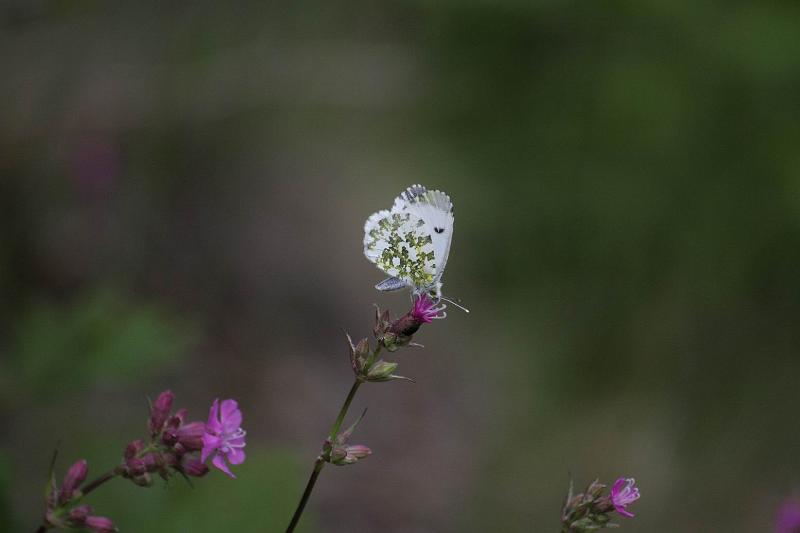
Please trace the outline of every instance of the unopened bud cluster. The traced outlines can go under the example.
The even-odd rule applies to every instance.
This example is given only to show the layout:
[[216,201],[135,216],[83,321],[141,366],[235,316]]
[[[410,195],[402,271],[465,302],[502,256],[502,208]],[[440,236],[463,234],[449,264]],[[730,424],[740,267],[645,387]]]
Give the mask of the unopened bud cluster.
[[40,532],[52,528],[66,529],[70,528],[87,529],[95,533],[108,533],[117,530],[110,519],[93,515],[91,507],[77,504],[85,495],[110,479],[119,476],[129,479],[137,485],[147,487],[153,484],[153,473],[166,480],[176,473],[186,477],[202,477],[210,471],[204,462],[210,459],[213,465],[231,477],[235,477],[227,463],[238,465],[245,461],[245,431],[241,428],[242,414],[235,399],[215,400],[210,409],[208,422],[187,421],[187,409],[171,410],[175,395],[169,390],[161,393],[151,405],[148,422],[149,440],[133,440],[125,447],[120,465],[84,486],[89,467],[84,459],[71,466],[59,488],[52,473],[46,496],[44,520]]
[[186,422],[187,409],[179,409],[173,414],[171,413],[174,396],[171,391],[163,391],[151,406],[148,424],[150,438],[148,443],[138,439],[129,443],[124,450],[122,463],[116,472],[140,486],[150,486],[153,482],[151,474],[156,473],[166,481],[172,473],[177,472],[188,476],[199,477],[208,473],[208,467],[193,453],[202,450],[205,431],[205,423],[201,421]]
[[609,494],[605,495],[606,485],[601,483],[596,479],[587,487],[583,493],[574,494],[571,484],[561,517],[562,527],[562,533],[579,533],[592,531],[619,526],[611,521],[611,513],[616,512],[623,516],[630,517],[635,516],[625,508],[639,498],[639,492],[632,478],[620,478],[614,484]]
[[354,344],[348,334],[351,366],[357,378],[362,381],[380,382],[401,379],[412,381],[408,378],[394,374],[399,363],[377,359],[380,350],[385,349],[389,352],[394,352],[405,346],[420,346],[412,342],[413,336],[418,330],[422,324],[431,322],[441,311],[425,293],[415,298],[413,307],[409,312],[392,321],[388,310],[382,312],[376,305],[375,320],[373,331],[377,344],[374,350],[370,347],[369,340],[365,338]]
[[109,518],[94,515],[91,507],[87,505],[76,505],[83,495],[80,489],[88,474],[88,462],[82,459],[72,465],[67,472],[59,488],[52,471],[48,489],[46,493],[44,524],[48,527],[59,528],[76,528],[87,529],[95,533],[109,533],[117,530],[113,523]]
[[399,363],[387,361],[380,359],[376,360],[381,346],[380,344],[374,351],[370,346],[369,340],[366,338],[361,339],[357,344],[353,343],[349,335],[347,335],[349,350],[350,360],[353,371],[357,379],[363,382],[377,382],[390,381],[396,379],[410,379],[395,374],[394,373]]
[[350,465],[372,454],[371,449],[366,446],[361,444],[351,445],[348,442],[355,429],[362,419],[366,411],[347,429],[336,436],[333,440],[327,438],[324,443],[321,458],[329,463],[340,466]]

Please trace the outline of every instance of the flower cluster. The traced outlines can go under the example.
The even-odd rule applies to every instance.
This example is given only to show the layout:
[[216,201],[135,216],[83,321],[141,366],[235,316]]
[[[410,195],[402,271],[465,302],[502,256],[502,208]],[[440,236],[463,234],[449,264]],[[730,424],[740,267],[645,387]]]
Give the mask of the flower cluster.
[[45,504],[44,528],[84,528],[95,533],[109,533],[117,530],[113,523],[109,518],[93,515],[91,506],[85,505],[74,505],[82,498],[83,494],[79,489],[84,482],[88,474],[88,464],[86,460],[82,459],[72,465],[68,470],[59,488],[52,473]]
[[350,437],[359,423],[363,418],[365,411],[349,428],[338,435],[332,440],[326,439],[323,448],[322,458],[326,461],[338,466],[343,466],[353,464],[362,459],[372,454],[371,449],[362,444],[352,445],[348,443]]
[[88,470],[87,462],[83,460],[76,462],[67,473],[59,489],[51,473],[50,487],[46,499],[46,510],[43,524],[39,531],[45,531],[50,528],[84,528],[96,533],[106,533],[117,530],[110,519],[92,514],[92,508],[86,504],[76,505],[84,496],[107,481],[117,476],[125,477],[140,486],[152,486],[154,473],[166,480],[176,473],[191,477],[203,477],[210,470],[205,463],[209,458],[214,466],[229,476],[235,478],[227,463],[237,465],[244,462],[245,432],[241,427],[242,414],[236,401],[231,399],[213,402],[207,422],[187,420],[187,409],[182,409],[172,412],[174,394],[168,390],[161,393],[151,405],[148,422],[149,438],[146,443],[143,439],[134,440],[125,447],[121,464],[92,482],[84,485]]
[[166,481],[174,471],[188,476],[200,477],[208,473],[208,468],[193,453],[202,449],[205,424],[201,421],[186,422],[187,413],[186,409],[179,409],[173,415],[172,408],[174,397],[173,392],[168,390],[161,393],[152,404],[148,424],[151,439],[146,443],[140,439],[130,442],[124,450],[122,463],[118,469],[122,476],[141,486],[150,486],[153,482],[151,474],[156,473]]
[[633,478],[619,478],[614,483],[608,495],[603,495],[606,486],[595,479],[584,492],[574,495],[571,485],[561,516],[562,526],[562,533],[578,533],[616,526],[611,520],[610,513],[615,511],[622,516],[629,517],[635,516],[626,507],[640,498],[640,494]]
[[244,460],[245,432],[241,427],[242,415],[235,400],[222,401],[222,413],[219,412],[219,400],[215,400],[211,407],[208,422],[196,421],[187,422],[187,409],[178,409],[173,415],[172,410],[174,394],[168,390],[161,393],[151,406],[149,422],[150,442],[146,444],[141,440],[135,440],[126,447],[119,473],[142,487],[152,485],[152,472],[167,480],[173,472],[192,477],[201,477],[209,472],[205,461],[211,456],[213,465],[231,477],[235,477],[226,464],[225,457],[233,464],[241,464]]

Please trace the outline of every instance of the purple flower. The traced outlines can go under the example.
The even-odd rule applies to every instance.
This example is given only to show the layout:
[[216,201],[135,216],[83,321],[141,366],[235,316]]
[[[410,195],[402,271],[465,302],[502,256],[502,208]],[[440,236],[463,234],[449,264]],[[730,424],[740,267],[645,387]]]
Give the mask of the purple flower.
[[778,511],[775,527],[775,533],[800,533],[800,501],[794,499],[785,502]]
[[415,299],[413,308],[411,312],[411,317],[419,323],[430,323],[436,318],[444,318],[440,313],[443,309],[436,305],[430,297],[425,293],[423,293]]
[[612,487],[610,494],[612,503],[617,512],[622,515],[628,517],[634,517],[633,514],[626,510],[626,506],[639,499],[640,496],[638,488],[634,487],[636,481],[632,478],[618,478]]
[[212,464],[232,478],[236,477],[229,469],[226,460],[233,465],[241,464],[245,459],[245,438],[246,432],[241,428],[242,414],[235,400],[231,399],[224,400],[220,403],[216,398],[211,407],[203,441],[201,459],[204,463],[211,456]]

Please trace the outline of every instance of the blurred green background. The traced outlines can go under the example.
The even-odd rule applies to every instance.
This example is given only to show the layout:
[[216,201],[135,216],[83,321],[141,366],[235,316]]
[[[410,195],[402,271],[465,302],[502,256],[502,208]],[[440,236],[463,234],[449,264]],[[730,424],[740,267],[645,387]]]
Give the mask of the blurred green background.
[[354,407],[371,407],[355,439],[375,451],[362,465],[324,470],[301,529],[309,532],[555,532],[570,472],[580,487],[595,477],[636,476],[643,495],[625,532],[769,531],[775,507],[799,485],[800,193],[800,2],[543,1],[257,2],[127,2],[10,0],[0,11],[0,531],[34,531],[42,509],[41,493],[51,452],[60,442],[60,470],[84,456],[95,474],[115,464],[125,443],[145,433],[147,397],[170,387],[195,418],[204,418],[214,397],[240,399],[249,436],[248,459],[233,482],[216,471],[190,488],[181,479],[147,490],[116,480],[90,498],[98,513],[113,517],[123,532],[281,531],[288,521],[320,444],[351,381],[342,328],[359,337],[370,334],[373,302],[403,313],[409,296],[378,294],[371,286],[383,277],[361,254],[362,222],[412,182],[446,190],[455,203],[456,229],[444,290],[472,309],[423,328],[417,339],[426,349],[400,355],[402,373],[418,380],[363,387]]

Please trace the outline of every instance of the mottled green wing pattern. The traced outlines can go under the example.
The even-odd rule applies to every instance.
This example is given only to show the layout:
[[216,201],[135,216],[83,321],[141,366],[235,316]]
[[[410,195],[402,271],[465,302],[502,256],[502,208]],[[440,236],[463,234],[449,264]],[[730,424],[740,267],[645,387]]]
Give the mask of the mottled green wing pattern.
[[367,258],[390,276],[396,277],[417,288],[428,287],[433,283],[436,271],[434,250],[432,240],[422,219],[410,212],[394,213],[387,211],[381,211],[372,215],[365,223],[364,253]]

